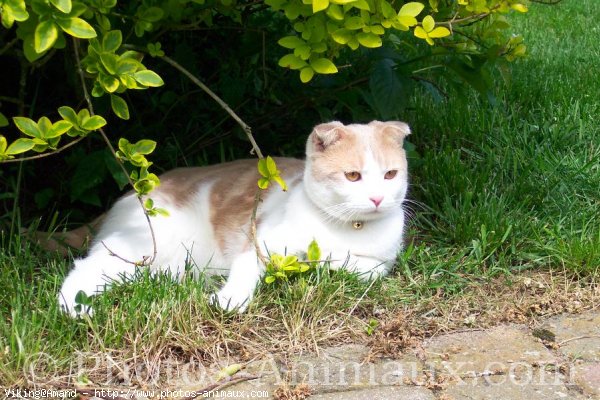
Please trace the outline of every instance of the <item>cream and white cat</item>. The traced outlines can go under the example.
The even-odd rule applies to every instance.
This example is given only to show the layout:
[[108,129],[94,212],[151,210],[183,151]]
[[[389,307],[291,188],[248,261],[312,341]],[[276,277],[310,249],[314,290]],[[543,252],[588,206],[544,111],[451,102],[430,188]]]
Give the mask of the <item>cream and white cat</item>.
[[[365,125],[331,122],[316,126],[306,142],[306,161],[280,157],[275,161],[290,189],[286,193],[275,186],[265,192],[257,214],[257,238],[263,252],[295,254],[304,251],[314,238],[319,244],[322,254],[330,258],[332,267],[343,266],[367,279],[384,275],[390,270],[401,247],[404,224],[403,202],[407,191],[407,163],[402,141],[410,132],[408,125],[402,122],[373,122]],[[258,175],[255,160],[243,160],[206,167],[176,169],[161,176],[161,184],[151,195],[156,206],[167,209],[171,215],[151,218],[156,237],[157,256],[150,268],[154,271],[168,270],[176,276],[182,276],[187,259],[208,272],[230,275],[225,284],[212,299],[224,309],[245,310],[264,270],[257,257],[249,232]],[[76,316],[75,295],[82,290],[88,295],[99,293],[113,282],[133,275],[137,267],[122,260],[141,260],[153,252],[151,237],[145,217],[134,194],[129,194],[119,199],[105,217],[86,257],[76,260],[59,293],[59,302],[64,309]],[[111,255],[108,249],[119,256]]]

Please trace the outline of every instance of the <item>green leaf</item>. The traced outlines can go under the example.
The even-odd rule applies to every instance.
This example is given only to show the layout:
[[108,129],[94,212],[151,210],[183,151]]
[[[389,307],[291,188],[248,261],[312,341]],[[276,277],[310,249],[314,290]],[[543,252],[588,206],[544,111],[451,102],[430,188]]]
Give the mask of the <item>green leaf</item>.
[[330,4],[330,5],[326,12],[329,17],[335,20],[341,21],[344,20],[344,13],[343,8],[336,4]]
[[365,26],[365,22],[364,21],[361,17],[355,16],[353,17],[347,18],[344,22],[345,29],[346,28],[352,30],[356,30],[361,29]]
[[293,70],[301,69],[302,68],[308,65],[306,62],[299,57],[293,54],[289,54],[284,56],[279,60],[278,65],[285,68],[289,68]]
[[58,37],[58,29],[55,23],[51,20],[46,20],[46,21],[39,23],[36,28],[34,35],[34,48],[37,53],[42,53],[52,47],[56,41]]
[[300,38],[296,36],[288,36],[281,38],[277,43],[283,47],[290,49],[294,49],[297,47],[302,46],[306,44],[306,42]]
[[152,199],[150,198],[148,198],[144,203],[144,208],[147,210],[149,210],[153,208],[154,207],[154,203]]
[[152,140],[144,139],[142,139],[133,145],[133,147],[134,151],[140,154],[147,155],[153,152],[156,147],[156,142]]
[[[5,154],[11,155],[15,155],[23,153],[32,149],[35,145],[34,140],[27,138],[19,138],[12,143],[6,149]],[[2,146],[0,145],[0,151]]]
[[72,124],[69,122],[65,120],[60,120],[56,122],[55,122],[50,129],[44,136],[47,139],[58,137],[70,130],[72,128]]
[[227,366],[219,371],[216,377],[215,381],[220,381],[220,380],[228,378],[234,375],[242,369],[242,364],[233,364]]
[[267,156],[266,159],[266,167],[269,175],[267,176],[273,176],[279,174],[276,164],[273,158],[269,156]]
[[377,35],[373,33],[367,33],[361,32],[356,35],[356,37],[360,44],[365,47],[370,48],[375,48],[380,47],[382,46],[382,42],[381,38]]
[[50,0],[50,4],[51,2],[57,9],[66,14],[70,13],[72,8],[72,4],[71,0]]
[[0,112],[0,127],[4,127],[9,125],[9,121],[8,120],[4,114]]
[[80,124],[78,120],[77,115],[74,110],[70,107],[66,106],[61,106],[58,110],[59,114],[63,117],[63,119],[69,122],[74,126],[76,127]]
[[116,74],[119,60],[119,58],[116,54],[112,53],[103,53],[101,54],[100,55],[100,60],[102,64],[106,70],[109,74]]
[[146,86],[151,87],[158,87],[164,85],[164,81],[162,79],[158,74],[153,71],[149,70],[142,70],[144,71],[139,71],[133,74],[134,79],[139,83]]
[[303,68],[300,73],[300,78],[303,83],[308,83],[313,78],[314,74],[314,70],[312,67],[308,66],[304,68]]
[[317,243],[316,240],[313,239],[309,245],[308,248],[307,253],[307,257],[309,261],[317,261],[321,259],[321,252],[320,248]]
[[318,73],[323,74],[331,74],[336,73],[338,72],[337,68],[333,63],[331,60],[325,58],[322,58],[311,61],[310,64],[314,70]]
[[273,176],[273,178],[272,179],[279,184],[283,191],[287,191],[288,188],[286,183],[281,177],[278,173],[277,175]]
[[257,183],[259,188],[264,190],[268,188],[270,184],[270,180],[267,178],[263,178],[260,178]]
[[405,16],[416,17],[424,8],[424,4],[423,4],[419,2],[410,2],[405,4],[401,7],[401,8],[398,13],[398,16]]
[[158,7],[149,7],[149,8],[145,10],[141,13],[140,18],[146,21],[153,22],[159,21],[163,17],[164,13],[162,9]]
[[116,116],[124,120],[128,120],[130,117],[128,106],[124,99],[116,95],[112,94],[110,95],[111,103],[111,107]]
[[94,115],[84,122],[81,126],[84,129],[89,131],[96,130],[106,125],[106,121],[103,117],[98,115]]
[[103,50],[110,53],[114,52],[120,48],[122,41],[122,34],[120,30],[113,30],[108,32],[104,36],[102,40],[102,46]]
[[118,79],[113,76],[100,73],[98,77],[98,80],[100,84],[105,91],[109,93],[113,93],[114,92],[119,88],[120,82]]
[[13,117],[13,121],[18,129],[25,134],[29,136],[34,137],[41,139],[42,138],[42,134],[37,124],[32,120],[28,118],[24,117]]
[[5,154],[5,151],[7,147],[7,141],[5,137],[1,135],[0,136],[0,155]]
[[97,35],[94,29],[89,23],[82,19],[77,17],[71,18],[57,18],[56,21],[63,31],[74,37],[78,38],[85,39],[95,38]]
[[337,30],[332,33],[332,37],[337,43],[342,44],[346,44],[352,39],[353,35],[354,35],[352,31],[348,29],[343,28]]
[[266,284],[270,284],[274,282],[275,282],[276,278],[276,277],[272,275],[269,275],[265,277],[265,282]]
[[2,11],[0,17],[2,24],[5,28],[10,29],[15,21],[21,22],[25,21],[30,17],[26,9],[25,1],[21,0],[4,0],[1,5]]
[[316,13],[325,9],[329,6],[329,0],[313,0],[312,5],[313,13]]
[[406,95],[402,82],[394,70],[395,64],[391,59],[383,59],[376,64],[370,76],[369,83],[371,94],[376,111],[380,114],[383,119],[389,119],[395,117],[404,104]]

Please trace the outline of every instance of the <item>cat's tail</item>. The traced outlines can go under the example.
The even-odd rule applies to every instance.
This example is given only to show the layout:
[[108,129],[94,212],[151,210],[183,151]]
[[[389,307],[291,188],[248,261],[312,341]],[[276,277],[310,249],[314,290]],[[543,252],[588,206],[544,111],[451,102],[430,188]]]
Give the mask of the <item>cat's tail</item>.
[[22,234],[26,236],[29,240],[47,251],[59,253],[63,256],[69,255],[69,251],[83,251],[88,247],[90,242],[97,231],[104,218],[104,214],[90,222],[74,230],[66,231],[56,231],[50,232],[22,230]]

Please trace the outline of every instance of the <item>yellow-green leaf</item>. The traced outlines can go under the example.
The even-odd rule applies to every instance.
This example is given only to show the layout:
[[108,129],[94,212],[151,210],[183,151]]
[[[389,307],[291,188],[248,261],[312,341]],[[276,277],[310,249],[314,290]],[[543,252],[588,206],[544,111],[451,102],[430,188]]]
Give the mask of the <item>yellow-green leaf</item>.
[[312,6],[313,10],[313,13],[316,13],[325,9],[329,6],[329,0],[313,0]]
[[66,14],[70,13],[72,8],[72,4],[71,0],[50,0],[50,1],[57,9]]
[[4,114],[0,112],[0,127],[4,127],[9,125],[9,121],[8,120]]
[[327,11],[327,15],[333,19],[336,20],[340,21],[344,19],[344,13],[342,9],[343,8],[336,4],[330,4],[330,5]]
[[346,44],[352,39],[353,35],[352,31],[345,29],[342,28],[335,31],[331,35],[334,40],[335,41],[340,44]]
[[0,155],[5,153],[5,151],[7,147],[7,141],[5,137],[1,135],[0,136]]
[[293,54],[289,54],[284,56],[278,62],[279,66],[286,68],[289,68],[294,70],[299,69],[304,67],[308,64],[307,63],[299,57]]
[[37,124],[32,120],[28,118],[24,117],[13,117],[13,121],[18,129],[25,134],[29,136],[39,138],[41,139],[42,135],[40,130]]
[[423,29],[427,32],[431,32],[434,28],[435,26],[435,22],[432,16],[430,15],[429,15],[425,17],[422,22]]
[[111,100],[111,107],[116,116],[122,119],[127,120],[130,118],[128,106],[124,99],[117,95],[111,94],[110,98]]
[[267,189],[270,183],[269,179],[262,177],[264,178],[260,178],[257,183],[259,188],[264,190]]
[[110,75],[108,75],[101,73],[98,79],[103,88],[104,89],[108,92],[111,93],[115,92],[119,87],[120,83],[118,79]]
[[423,4],[419,2],[410,2],[405,4],[401,7],[401,8],[398,13],[398,16],[405,16],[416,17],[424,8],[424,4]]
[[265,282],[266,284],[270,284],[274,282],[276,279],[276,277],[272,275],[269,275],[265,277]]
[[[5,154],[11,155],[15,155],[20,154],[32,149],[35,145],[32,139],[25,138],[21,138],[14,141],[11,145],[6,148]],[[0,140],[5,138],[1,137],[0,136]],[[0,151],[2,146],[0,145]],[[0,153],[4,153],[2,150]]]
[[381,38],[377,35],[373,33],[367,33],[361,32],[356,35],[356,37],[360,44],[365,47],[370,48],[375,48],[380,47],[382,46],[382,42]]
[[133,74],[134,79],[139,83],[146,86],[153,87],[158,87],[164,85],[164,81],[162,79],[158,74],[153,71],[149,70],[143,70],[137,72]]
[[437,27],[434,29],[428,34],[430,38],[440,38],[449,36],[451,34],[450,30],[444,27]]
[[312,67],[308,66],[303,68],[300,72],[300,78],[303,83],[307,83],[312,80],[312,79],[314,75],[314,71]]
[[72,18],[62,18],[56,20],[61,29],[73,37],[85,39],[95,38],[97,35],[93,27],[89,23],[82,19],[77,17]]
[[294,49],[297,47],[305,45],[306,42],[300,38],[296,36],[288,36],[281,38],[277,43],[283,47],[290,49]]
[[311,67],[319,74],[332,74],[338,72],[337,68],[331,60],[324,58],[320,58],[310,62]]
[[51,20],[47,20],[38,24],[35,30],[34,37],[34,48],[37,53],[41,53],[47,50],[53,46],[56,41],[58,37],[58,29],[55,23]]
[[528,12],[528,7],[525,5],[520,3],[516,3],[511,5],[511,8],[522,13],[524,13]]

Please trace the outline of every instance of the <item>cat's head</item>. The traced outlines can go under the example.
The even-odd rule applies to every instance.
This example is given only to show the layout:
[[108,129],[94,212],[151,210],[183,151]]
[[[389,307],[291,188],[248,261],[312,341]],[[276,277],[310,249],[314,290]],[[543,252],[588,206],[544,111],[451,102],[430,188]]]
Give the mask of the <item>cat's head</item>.
[[307,161],[304,175],[305,187],[308,195],[317,206],[332,217],[346,221],[359,220],[370,220],[380,218],[399,209],[406,195],[408,183],[406,154],[403,148],[403,140],[411,131],[405,122],[391,121],[386,122],[374,121],[366,125],[358,124],[345,125],[336,121],[316,126],[308,138],[306,151]]

